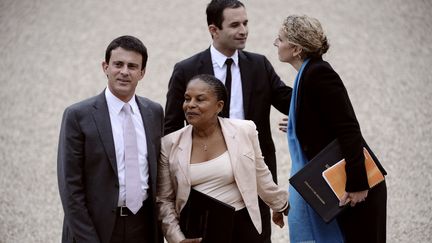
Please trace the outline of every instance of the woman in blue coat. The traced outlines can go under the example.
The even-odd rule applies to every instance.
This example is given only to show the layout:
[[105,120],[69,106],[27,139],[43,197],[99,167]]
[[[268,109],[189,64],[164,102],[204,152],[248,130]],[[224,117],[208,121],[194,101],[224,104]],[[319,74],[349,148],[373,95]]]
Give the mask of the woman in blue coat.
[[[371,189],[368,183],[364,162],[363,148],[365,144],[351,103],[343,83],[339,76],[328,63],[321,58],[327,52],[329,45],[320,23],[317,19],[306,16],[291,15],[286,18],[274,43],[277,48],[280,61],[290,63],[298,72],[294,85],[290,107],[287,132],[292,165],[292,175],[298,171],[334,139],[339,139],[346,163],[346,172],[347,176],[346,191],[340,205],[349,204],[349,208],[339,215],[337,219],[327,224],[312,210],[295,190],[290,187],[290,203],[291,207],[288,218],[291,242],[385,242],[386,236],[386,199],[387,195],[385,182],[379,184]],[[378,165],[383,173],[387,174],[382,166]]]

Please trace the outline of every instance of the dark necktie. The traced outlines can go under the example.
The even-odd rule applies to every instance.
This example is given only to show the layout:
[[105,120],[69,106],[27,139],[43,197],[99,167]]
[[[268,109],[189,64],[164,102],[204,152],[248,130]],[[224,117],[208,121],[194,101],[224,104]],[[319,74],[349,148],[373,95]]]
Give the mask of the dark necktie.
[[229,58],[227,58],[225,62],[226,66],[226,74],[225,85],[227,92],[227,101],[223,109],[223,116],[225,117],[229,117],[230,104],[231,94],[232,74],[231,76],[231,66],[233,62],[233,59]]

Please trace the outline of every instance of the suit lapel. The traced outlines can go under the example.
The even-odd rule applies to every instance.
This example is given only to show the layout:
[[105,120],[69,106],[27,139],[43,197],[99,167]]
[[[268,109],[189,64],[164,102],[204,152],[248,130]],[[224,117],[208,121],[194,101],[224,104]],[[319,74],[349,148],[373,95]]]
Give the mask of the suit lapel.
[[229,153],[231,164],[233,170],[234,176],[237,174],[237,167],[238,163],[237,163],[239,156],[240,150],[239,152],[240,145],[239,147],[240,142],[237,138],[237,130],[228,123],[228,119],[220,118],[219,117],[220,126],[221,124],[222,131],[227,147],[227,149]]
[[141,115],[145,132],[147,149],[147,157],[149,169],[151,184],[152,189],[154,192],[156,188],[157,166],[157,158],[155,146],[154,132],[153,131],[152,122],[154,119],[154,115],[151,109],[149,108],[147,103],[141,98],[135,95],[135,99],[139,108],[140,114]]
[[109,112],[105,96],[105,92],[102,92],[97,98],[94,105],[93,117],[102,143],[113,170],[118,177],[116,160],[115,149],[110,118]]
[[250,103],[251,105],[250,99],[251,99],[253,95],[252,96],[253,85],[254,79],[252,71],[254,69],[253,64],[242,51],[238,50],[239,60],[239,65],[242,85],[243,99],[243,106],[245,117],[245,119],[250,119],[249,113],[250,109]]
[[185,130],[182,134],[178,142],[178,151],[177,158],[178,158],[177,162],[179,167],[183,174],[188,185],[189,186],[191,185],[189,169],[190,160],[191,156],[192,142],[192,126],[188,125],[185,129]]
[[197,66],[197,74],[209,74],[214,75],[214,73],[212,61],[211,57],[210,48],[207,49],[201,53],[198,65]]

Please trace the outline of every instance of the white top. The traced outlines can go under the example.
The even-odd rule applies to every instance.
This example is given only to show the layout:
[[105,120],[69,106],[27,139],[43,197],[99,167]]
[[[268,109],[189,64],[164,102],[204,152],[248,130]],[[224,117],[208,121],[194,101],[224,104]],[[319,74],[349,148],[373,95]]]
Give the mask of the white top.
[[190,168],[191,184],[194,189],[218,200],[233,206],[237,211],[245,207],[242,197],[235,181],[228,150],[221,155],[211,160],[199,163],[190,164]]
[[[119,195],[118,206],[124,206],[126,198],[125,175],[124,150],[123,130],[122,126],[125,115],[124,111],[121,110],[125,103],[114,95],[112,93],[107,86],[105,91],[105,95],[107,102],[110,118],[115,148],[118,175],[119,185]],[[138,154],[138,158],[141,182],[142,198],[143,202],[148,196],[147,190],[149,187],[148,178],[149,180],[149,172],[147,156],[148,156],[147,149],[147,145],[143,121],[137,104],[134,96],[128,103],[130,104],[132,111],[132,119],[134,124],[137,137]]]
[[239,65],[238,51],[236,50],[234,54],[230,57],[227,57],[216,49],[212,44],[210,50],[213,68],[215,77],[217,78],[225,84],[226,74],[226,66],[225,62],[227,58],[232,58],[233,62],[231,66],[231,74],[232,79],[231,88],[230,109],[229,110],[230,118],[240,119],[244,120],[243,98],[242,83]]

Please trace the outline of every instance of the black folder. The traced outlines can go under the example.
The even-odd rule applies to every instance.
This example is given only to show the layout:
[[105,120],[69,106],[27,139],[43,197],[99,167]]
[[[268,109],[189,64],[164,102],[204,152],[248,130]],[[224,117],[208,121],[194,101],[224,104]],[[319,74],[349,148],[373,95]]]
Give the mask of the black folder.
[[218,243],[222,242],[230,243],[234,224],[234,220],[235,208],[225,203],[200,192],[192,188],[187,202],[184,208],[182,209],[180,217],[180,227],[186,238],[198,238],[202,237],[202,243]]
[[[337,215],[343,211],[345,207],[339,207],[339,200],[323,177],[322,172],[336,163],[344,159],[338,140],[334,140],[321,151],[299,171],[289,179],[290,183],[303,198],[317,213],[327,224],[334,219]],[[376,162],[381,171],[385,174],[385,172],[378,160],[365,142],[365,148],[366,148],[375,162]]]

